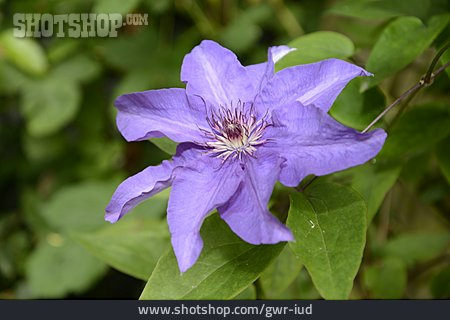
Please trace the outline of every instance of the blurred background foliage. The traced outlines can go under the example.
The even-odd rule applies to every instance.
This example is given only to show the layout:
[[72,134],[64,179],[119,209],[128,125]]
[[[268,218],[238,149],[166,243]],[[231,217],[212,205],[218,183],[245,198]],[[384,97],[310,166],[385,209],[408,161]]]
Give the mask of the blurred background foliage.
[[[164,216],[169,192],[164,192],[139,206],[119,224],[111,225],[103,221],[103,210],[117,184],[126,177],[170,157],[173,146],[161,139],[152,143],[126,143],[115,127],[114,98],[123,93],[166,87],[180,87],[179,74],[183,56],[204,38],[214,39],[237,53],[244,65],[265,61],[268,46],[286,44],[300,48],[277,63],[277,69],[332,57],[347,59],[375,73],[375,78],[353,80],[338,98],[330,113],[340,122],[361,130],[388,104],[421,78],[438,49],[448,40],[450,4],[445,0],[345,0],[341,1],[225,0],[194,1],[190,0],[32,0],[0,1],[0,299],[56,298],[138,298],[159,257],[170,248],[169,237]],[[409,104],[400,106],[378,124],[389,131],[389,138],[381,154],[371,163],[323,178],[351,186],[362,195],[368,208],[367,242],[362,263],[349,298],[450,298],[450,83],[447,69],[430,87],[420,91]],[[18,13],[148,13],[148,25],[122,27],[117,38],[14,38],[12,34],[12,15]],[[251,299],[262,292],[266,298],[313,299],[322,297],[315,288],[308,273],[297,260],[288,246],[262,274],[256,288],[252,284],[236,298]],[[271,210],[285,217],[289,208],[288,189],[277,185]],[[450,61],[448,50],[440,61]]]

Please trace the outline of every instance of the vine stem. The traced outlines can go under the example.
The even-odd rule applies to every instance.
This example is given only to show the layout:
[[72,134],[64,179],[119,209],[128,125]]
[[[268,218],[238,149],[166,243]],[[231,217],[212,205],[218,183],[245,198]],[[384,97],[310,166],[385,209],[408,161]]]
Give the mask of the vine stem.
[[[420,81],[405,92],[399,97],[390,105],[386,108],[360,133],[365,133],[369,130],[383,117],[393,108],[406,98],[419,90],[424,87],[431,85],[435,77],[442,73],[446,68],[450,66],[450,62],[448,62],[439,68],[434,72],[431,71],[428,80],[426,75],[422,77]],[[433,70],[430,68],[434,67],[435,63],[432,63],[428,71]],[[445,48],[446,49],[449,47]]]
[[450,42],[448,42],[441,48],[433,59],[430,65],[424,78],[424,80],[426,83],[430,83],[432,74],[432,72],[440,58],[443,54],[450,46]]

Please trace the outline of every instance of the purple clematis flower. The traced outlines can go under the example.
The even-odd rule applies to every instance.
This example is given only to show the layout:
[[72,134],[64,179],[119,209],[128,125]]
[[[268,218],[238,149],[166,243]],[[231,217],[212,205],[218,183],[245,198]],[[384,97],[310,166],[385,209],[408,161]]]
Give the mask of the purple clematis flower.
[[267,205],[276,180],[287,186],[297,186],[307,174],[324,175],[364,163],[374,157],[380,151],[387,134],[380,128],[364,134],[336,122],[327,113],[336,97],[352,78],[371,75],[362,68],[341,60],[330,59],[315,63],[291,67],[274,73],[274,63],[293,49],[283,46],[268,48],[268,62],[245,67],[241,65],[234,53],[214,42],[205,40],[184,57],[180,78],[186,85],[186,89],[177,88],[145,91],[122,95],[114,102],[118,109],[117,126],[127,141],[136,141],[165,136],[180,143],[172,160],[147,168],[126,180],[118,187],[106,209],[106,220],[114,223],[139,203],[166,188],[172,186],[167,212],[167,217],[173,247],[181,273],[193,266],[200,254],[203,244],[199,231],[206,216],[215,209],[237,235],[251,244],[269,244],[294,240],[291,231],[268,211]]

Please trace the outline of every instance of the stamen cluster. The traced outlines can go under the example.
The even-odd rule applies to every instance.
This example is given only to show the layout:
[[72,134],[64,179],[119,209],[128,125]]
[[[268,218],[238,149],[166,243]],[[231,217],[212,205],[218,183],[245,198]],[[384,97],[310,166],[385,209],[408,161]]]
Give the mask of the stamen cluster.
[[266,115],[258,120],[254,114],[253,104],[247,109],[245,103],[239,102],[236,106],[227,108],[221,106],[218,110],[212,111],[207,120],[211,130],[202,130],[210,140],[203,145],[209,149],[208,153],[221,158],[225,161],[229,158],[238,158],[240,161],[244,155],[253,156],[257,146],[268,141],[262,138],[265,129],[269,124],[266,119]]

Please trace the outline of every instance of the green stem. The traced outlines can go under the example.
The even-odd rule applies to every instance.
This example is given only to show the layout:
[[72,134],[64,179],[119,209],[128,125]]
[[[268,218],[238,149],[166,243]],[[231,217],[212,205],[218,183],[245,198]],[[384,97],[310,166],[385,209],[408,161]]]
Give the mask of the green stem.
[[389,124],[387,129],[390,129],[397,121],[401,116],[406,109],[410,101],[414,98],[418,91],[416,91],[410,95],[400,107],[398,112],[394,117],[394,118]]
[[286,31],[291,38],[295,38],[305,33],[304,32],[301,26],[298,22],[295,16],[284,2],[283,0],[271,0],[270,3],[274,9],[276,15],[280,23]]
[[443,46],[438,52],[432,61],[423,80],[424,80],[426,84],[430,84],[432,73],[437,63],[442,55],[450,46],[450,42],[449,42]]
[[265,298],[265,293],[263,288],[262,285],[260,278],[258,278],[254,283],[256,294],[256,299],[259,300],[264,300]]

